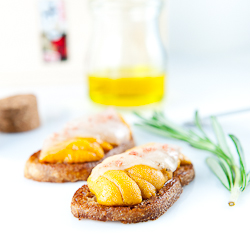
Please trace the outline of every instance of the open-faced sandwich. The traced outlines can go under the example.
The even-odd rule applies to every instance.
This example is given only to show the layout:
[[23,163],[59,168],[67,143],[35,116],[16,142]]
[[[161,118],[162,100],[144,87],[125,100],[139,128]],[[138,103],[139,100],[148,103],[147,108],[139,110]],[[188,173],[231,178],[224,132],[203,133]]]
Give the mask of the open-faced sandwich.
[[69,122],[59,133],[55,133],[45,140],[42,150],[35,153],[30,157],[26,163],[24,174],[26,178],[32,179],[37,181],[50,182],[73,182],[81,180],[86,180],[94,167],[100,163],[106,158],[113,155],[119,154],[133,147],[134,143],[130,128],[119,114],[113,109],[110,108],[100,113]]
[[79,219],[88,219],[104,221],[119,221],[123,223],[131,223],[144,222],[150,220],[154,220],[161,216],[179,197],[182,192],[182,187],[192,181],[195,175],[192,163],[188,158],[181,154],[179,148],[172,147],[166,144],[156,143],[152,143],[143,146],[137,147],[120,154],[108,158],[94,168],[87,181],[88,185],[84,185],[76,191],[72,199],[71,208],[72,214]]

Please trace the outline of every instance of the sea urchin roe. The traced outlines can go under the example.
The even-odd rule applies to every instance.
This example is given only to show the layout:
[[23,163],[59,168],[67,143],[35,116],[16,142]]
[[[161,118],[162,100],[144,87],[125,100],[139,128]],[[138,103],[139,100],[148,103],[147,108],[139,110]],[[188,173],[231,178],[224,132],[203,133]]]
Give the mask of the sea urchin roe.
[[179,149],[171,147],[166,144],[155,143],[145,146],[137,147],[124,153],[110,157],[106,159],[101,163],[96,166],[92,171],[91,175],[93,180],[97,179],[101,175],[103,175],[106,171],[111,170],[124,170],[133,166],[138,165],[145,165],[154,168],[158,170],[164,170],[162,169],[168,170],[173,172],[176,170],[179,157]]
[[55,147],[47,151],[42,151],[39,158],[39,162],[60,163],[81,163],[86,162],[97,161],[103,158],[104,152],[108,151],[113,148],[108,142],[99,143],[93,138],[76,138],[62,143]]
[[[129,127],[115,110],[110,108],[101,113],[82,118],[77,119],[66,124],[62,131],[55,133],[45,140],[42,150],[40,158],[41,161],[54,162],[67,162],[71,163],[78,162],[94,161],[99,160],[103,157],[103,152],[106,152],[112,149],[114,145],[119,145],[128,141],[131,140],[131,132]],[[71,160],[72,157],[76,159]],[[81,148],[81,150],[76,150]]]
[[90,176],[87,181],[91,192],[96,195],[97,202],[100,204],[110,206],[127,206],[139,204],[143,199],[147,199],[156,195],[156,192],[162,188],[167,180],[172,179],[172,172],[177,168],[177,164],[179,157],[179,150],[171,147],[165,144],[154,143],[149,145],[134,148],[122,154],[110,157],[105,160],[94,168]]

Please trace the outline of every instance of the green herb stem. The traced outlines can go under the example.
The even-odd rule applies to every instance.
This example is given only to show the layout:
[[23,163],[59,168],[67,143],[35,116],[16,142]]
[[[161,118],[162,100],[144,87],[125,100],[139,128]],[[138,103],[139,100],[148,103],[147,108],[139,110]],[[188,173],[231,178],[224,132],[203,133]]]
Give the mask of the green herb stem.
[[239,186],[234,186],[231,190],[231,192],[228,204],[230,205],[228,206],[233,206],[235,205],[237,200],[238,200],[239,194],[240,196],[241,191]]
[[229,135],[235,146],[239,159],[239,167],[237,164],[227,144],[227,141],[221,126],[215,117],[211,117],[211,121],[214,132],[217,139],[217,143],[212,141],[206,133],[202,126],[201,120],[197,111],[196,110],[195,117],[196,130],[191,130],[185,129],[175,124],[167,119],[162,112],[156,112],[156,110],[150,118],[145,118],[138,113],[134,113],[141,119],[141,123],[135,125],[154,133],[167,137],[184,141],[188,143],[193,147],[198,149],[208,151],[218,158],[208,158],[207,163],[211,169],[222,183],[231,193],[229,201],[229,206],[234,206],[240,194],[247,186],[250,182],[250,172],[246,174],[246,165],[243,150],[238,138],[233,135]]

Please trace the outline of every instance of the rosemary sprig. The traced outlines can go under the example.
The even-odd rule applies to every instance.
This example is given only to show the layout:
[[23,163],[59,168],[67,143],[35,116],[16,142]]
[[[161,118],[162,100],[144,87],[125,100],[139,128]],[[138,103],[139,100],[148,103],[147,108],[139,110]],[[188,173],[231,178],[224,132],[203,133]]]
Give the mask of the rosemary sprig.
[[207,151],[214,155],[207,158],[206,162],[212,171],[226,188],[231,192],[229,203],[230,206],[234,206],[240,193],[244,191],[247,186],[250,182],[250,172],[246,173],[246,165],[243,150],[239,140],[236,136],[230,134],[229,137],[233,142],[235,146],[239,159],[239,164],[237,164],[228,146],[223,130],[216,117],[212,116],[211,119],[212,126],[217,140],[217,142],[213,142],[206,133],[203,128],[198,112],[195,113],[195,122],[196,128],[195,130],[185,129],[167,119],[162,112],[154,111],[152,117],[149,118],[145,118],[138,113],[134,112],[140,119],[140,123],[135,125],[154,133],[167,137],[185,141],[195,148]]

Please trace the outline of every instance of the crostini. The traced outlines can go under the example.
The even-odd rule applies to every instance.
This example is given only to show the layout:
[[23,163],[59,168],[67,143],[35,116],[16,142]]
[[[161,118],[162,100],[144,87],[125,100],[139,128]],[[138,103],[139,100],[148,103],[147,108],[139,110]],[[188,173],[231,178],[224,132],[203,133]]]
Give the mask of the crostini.
[[129,126],[119,114],[114,109],[110,108],[101,113],[95,114],[72,121],[66,124],[62,131],[53,134],[45,140],[42,150],[35,153],[30,157],[26,163],[24,174],[26,178],[44,182],[65,182],[86,181],[93,168],[100,163],[106,158],[113,155],[119,154],[135,146],[134,143],[131,131]]
[[107,158],[93,169],[87,181],[88,185],[84,185],[76,191],[72,199],[71,206],[72,214],[79,219],[89,219],[103,221],[119,221],[123,223],[135,223],[158,219],[178,199],[183,190],[182,187],[190,183],[194,178],[195,174],[193,166],[190,160],[181,153],[179,149],[170,146],[166,144],[156,143],[152,143],[129,150],[124,153]]

